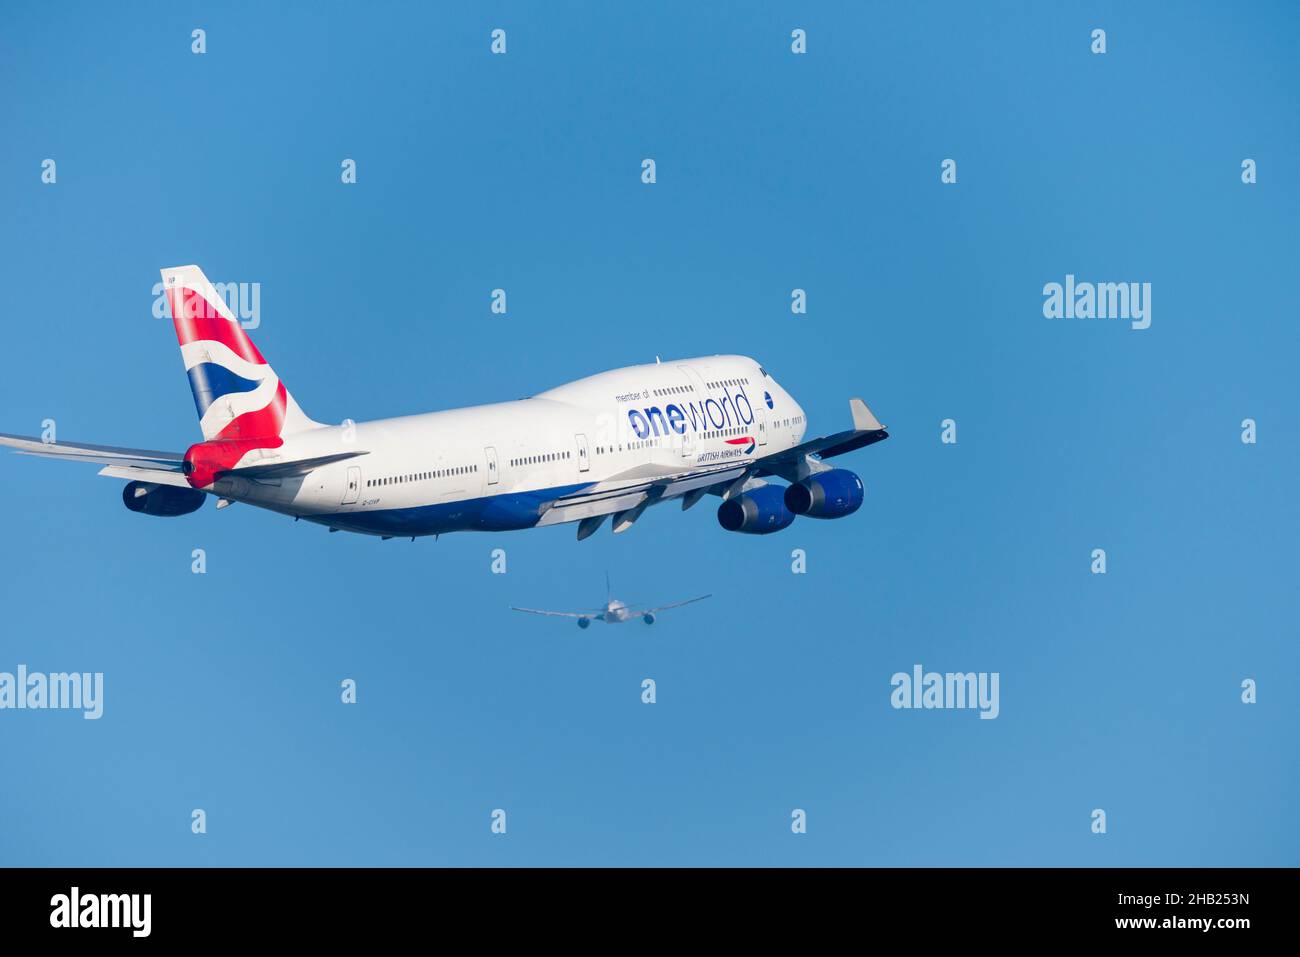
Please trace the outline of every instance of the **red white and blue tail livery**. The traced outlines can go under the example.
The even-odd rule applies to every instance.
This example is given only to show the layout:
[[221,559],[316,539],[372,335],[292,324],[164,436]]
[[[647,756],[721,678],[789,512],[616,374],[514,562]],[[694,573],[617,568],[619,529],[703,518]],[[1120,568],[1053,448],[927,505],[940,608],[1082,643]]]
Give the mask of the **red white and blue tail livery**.
[[744,355],[716,356],[626,367],[594,375],[521,400],[355,424],[325,425],[309,419],[200,268],[191,264],[160,271],[203,437],[182,454],[0,434],[0,443],[27,454],[97,463],[103,475],[128,480],[122,499],[132,511],[161,516],[187,515],[213,495],[220,507],[239,501],[341,530],[381,536],[425,536],[465,530],[500,531],[576,522],[578,539],[586,538],[608,519],[616,533],[629,529],[648,506],[675,499],[688,509],[706,495],[719,496],[718,522],[729,531],[763,535],[785,528],[798,516],[839,519],[861,506],[865,489],[858,475],[824,461],[889,437],[861,400],[850,399],[853,428],[807,441],[805,412],[762,366]]

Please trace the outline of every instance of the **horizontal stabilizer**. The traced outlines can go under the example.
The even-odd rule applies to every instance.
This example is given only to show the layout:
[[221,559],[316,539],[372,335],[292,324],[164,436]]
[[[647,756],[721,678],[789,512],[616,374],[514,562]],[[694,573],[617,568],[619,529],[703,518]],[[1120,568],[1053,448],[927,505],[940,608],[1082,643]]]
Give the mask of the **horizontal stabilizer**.
[[305,474],[322,466],[368,454],[366,451],[352,451],[319,456],[311,458],[243,467],[221,472],[221,476],[234,476],[252,479],[265,479],[291,477]]
[[178,471],[169,471],[128,466],[111,465],[103,468],[99,471],[98,475],[132,481],[149,482],[157,484],[189,489],[190,485],[184,474]]

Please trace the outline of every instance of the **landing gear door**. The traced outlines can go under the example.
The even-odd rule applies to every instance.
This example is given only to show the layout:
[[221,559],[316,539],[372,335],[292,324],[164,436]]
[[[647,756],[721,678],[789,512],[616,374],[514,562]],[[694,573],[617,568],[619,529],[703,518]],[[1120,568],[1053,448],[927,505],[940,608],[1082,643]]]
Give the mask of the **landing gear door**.
[[578,468],[579,472],[588,472],[590,467],[589,454],[587,437],[583,434],[576,434],[575,440],[578,462]]
[[361,471],[360,467],[353,466],[347,468],[347,475],[345,491],[341,504],[345,505],[356,503],[358,499],[361,485]]
[[494,447],[485,447],[486,471],[486,484],[490,486],[498,484],[499,478],[499,471],[497,451]]

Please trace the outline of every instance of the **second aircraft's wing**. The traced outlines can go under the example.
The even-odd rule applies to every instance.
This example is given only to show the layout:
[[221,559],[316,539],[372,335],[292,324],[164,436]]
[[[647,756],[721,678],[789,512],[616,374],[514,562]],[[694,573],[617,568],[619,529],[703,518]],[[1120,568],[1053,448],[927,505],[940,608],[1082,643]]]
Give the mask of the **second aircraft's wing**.
[[705,595],[686,600],[652,608],[644,609],[641,614],[659,612],[665,610],[683,606],[691,603],[710,598],[712,594]]
[[586,613],[554,611],[534,609],[521,607],[511,606],[511,610],[541,615],[574,618],[598,619],[602,618],[602,613]]

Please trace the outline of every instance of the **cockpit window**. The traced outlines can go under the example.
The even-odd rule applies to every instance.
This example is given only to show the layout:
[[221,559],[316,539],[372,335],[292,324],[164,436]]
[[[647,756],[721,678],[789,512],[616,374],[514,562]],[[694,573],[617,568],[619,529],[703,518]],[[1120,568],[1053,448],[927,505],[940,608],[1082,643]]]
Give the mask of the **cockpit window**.
[[771,377],[767,370],[764,367],[760,366],[759,369],[763,376],[769,378]]

